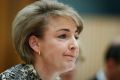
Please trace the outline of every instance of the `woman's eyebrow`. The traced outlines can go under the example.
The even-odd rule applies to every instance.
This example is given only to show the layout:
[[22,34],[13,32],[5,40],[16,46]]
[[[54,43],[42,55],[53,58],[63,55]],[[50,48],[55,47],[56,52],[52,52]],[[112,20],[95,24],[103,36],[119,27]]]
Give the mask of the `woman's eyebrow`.
[[68,29],[59,29],[61,30],[57,30],[57,32],[60,31],[65,31],[70,32],[70,30]]
[[[70,29],[66,29],[65,27],[65,29],[61,29],[56,31],[56,32],[61,31],[71,32],[70,31]],[[78,33],[78,30],[75,30],[75,33]]]

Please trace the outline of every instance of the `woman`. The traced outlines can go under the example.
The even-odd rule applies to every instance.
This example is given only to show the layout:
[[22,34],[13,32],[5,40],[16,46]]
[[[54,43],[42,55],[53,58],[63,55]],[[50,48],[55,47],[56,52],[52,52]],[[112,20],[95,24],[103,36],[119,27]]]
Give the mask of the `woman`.
[[75,63],[79,53],[77,41],[79,35],[82,30],[83,26],[83,24],[80,17],[76,11],[70,7],[68,6],[53,0],[41,0],[33,3],[27,6],[18,13],[13,23],[12,28],[12,37],[14,46],[16,50],[20,56],[26,63],[27,64],[19,64],[11,68],[0,74],[0,79],[7,80],[52,80],[56,79],[57,76],[61,75],[61,74],[74,69],[75,67]]

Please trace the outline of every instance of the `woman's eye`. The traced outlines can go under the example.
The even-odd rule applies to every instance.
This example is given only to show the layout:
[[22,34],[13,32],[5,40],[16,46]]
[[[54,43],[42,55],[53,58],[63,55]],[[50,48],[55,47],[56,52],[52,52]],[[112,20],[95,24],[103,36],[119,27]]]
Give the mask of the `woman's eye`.
[[64,39],[68,36],[65,34],[58,36],[58,38]]

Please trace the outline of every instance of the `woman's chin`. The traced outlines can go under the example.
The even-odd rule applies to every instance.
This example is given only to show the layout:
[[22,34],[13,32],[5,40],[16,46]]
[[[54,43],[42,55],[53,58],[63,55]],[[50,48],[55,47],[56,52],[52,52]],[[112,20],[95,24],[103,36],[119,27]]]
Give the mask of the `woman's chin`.
[[66,63],[65,68],[65,72],[73,70],[75,67],[75,63]]
[[63,66],[60,67],[62,68],[59,68],[60,73],[62,73],[70,71],[74,69],[75,69],[75,63],[71,62],[64,62]]

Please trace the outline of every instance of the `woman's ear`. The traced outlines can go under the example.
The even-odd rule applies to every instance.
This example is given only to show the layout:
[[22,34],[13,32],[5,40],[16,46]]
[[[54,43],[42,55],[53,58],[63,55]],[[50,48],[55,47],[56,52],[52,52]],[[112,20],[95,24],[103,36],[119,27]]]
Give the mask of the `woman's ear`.
[[36,36],[32,35],[33,36],[30,36],[29,40],[29,44],[32,49],[37,53],[41,52],[40,51],[40,47],[39,43],[40,45],[39,40]]

